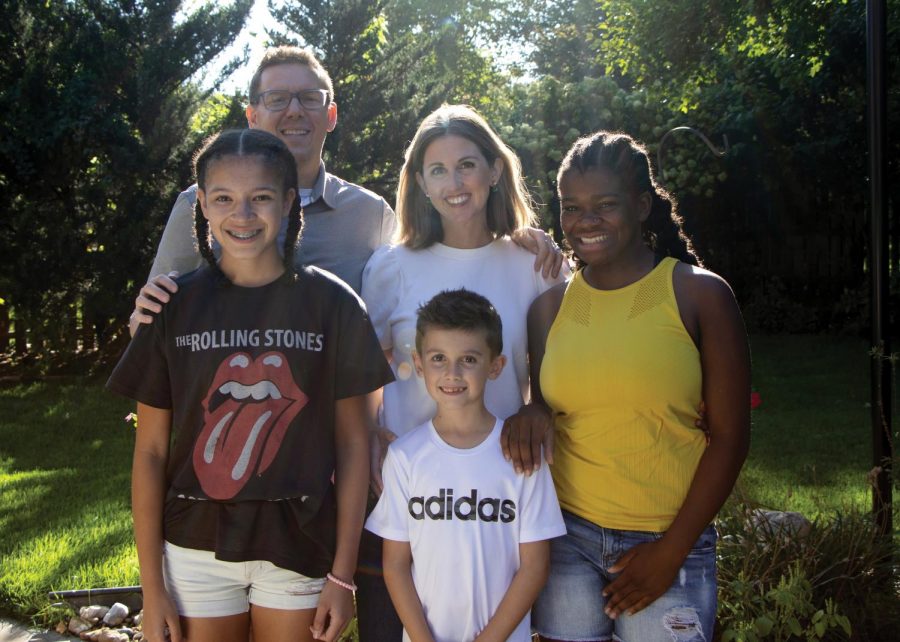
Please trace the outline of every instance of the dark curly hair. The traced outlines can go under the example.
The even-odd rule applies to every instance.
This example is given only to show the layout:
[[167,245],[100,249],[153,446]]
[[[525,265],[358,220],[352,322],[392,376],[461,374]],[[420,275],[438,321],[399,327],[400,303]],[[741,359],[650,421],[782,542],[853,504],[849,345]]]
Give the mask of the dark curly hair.
[[702,262],[696,253],[690,239],[683,231],[681,216],[677,212],[677,204],[664,188],[657,184],[652,172],[646,148],[627,134],[603,131],[577,139],[564,158],[557,175],[557,185],[565,173],[575,170],[583,174],[593,168],[605,169],[626,180],[636,194],[649,193],[653,199],[648,219],[642,225],[643,238],[650,248],[659,255],[673,257],[683,262],[702,267]]

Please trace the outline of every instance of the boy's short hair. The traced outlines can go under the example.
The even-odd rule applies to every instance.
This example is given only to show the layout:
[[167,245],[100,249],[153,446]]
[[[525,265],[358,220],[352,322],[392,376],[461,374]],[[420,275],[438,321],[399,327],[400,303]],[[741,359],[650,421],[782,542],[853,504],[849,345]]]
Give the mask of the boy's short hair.
[[311,50],[292,46],[282,46],[267,49],[252,77],[249,90],[249,102],[256,105],[259,100],[259,91],[262,73],[269,67],[284,64],[295,64],[307,66],[318,78],[327,92],[329,101],[334,101],[334,89],[331,77]]
[[416,328],[416,349],[420,352],[425,331],[431,327],[472,331],[484,330],[492,358],[501,355],[503,346],[502,335],[502,324],[499,314],[487,298],[474,292],[462,288],[455,290],[445,290],[436,295],[430,300],[418,308]]

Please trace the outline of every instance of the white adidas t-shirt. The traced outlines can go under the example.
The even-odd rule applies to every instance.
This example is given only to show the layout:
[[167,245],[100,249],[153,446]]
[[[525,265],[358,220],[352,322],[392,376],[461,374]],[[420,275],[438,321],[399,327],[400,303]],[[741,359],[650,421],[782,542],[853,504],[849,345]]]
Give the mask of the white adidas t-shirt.
[[[547,464],[531,476],[516,475],[512,465],[503,458],[499,440],[502,424],[498,419],[490,435],[474,449],[457,449],[444,442],[430,420],[391,444],[383,467],[384,491],[365,528],[386,539],[410,542],[413,560],[412,577],[428,623],[436,642],[470,642],[483,630],[501,602],[519,566],[519,544],[555,538],[566,531]],[[530,642],[530,615],[525,617],[508,640],[512,642]]]

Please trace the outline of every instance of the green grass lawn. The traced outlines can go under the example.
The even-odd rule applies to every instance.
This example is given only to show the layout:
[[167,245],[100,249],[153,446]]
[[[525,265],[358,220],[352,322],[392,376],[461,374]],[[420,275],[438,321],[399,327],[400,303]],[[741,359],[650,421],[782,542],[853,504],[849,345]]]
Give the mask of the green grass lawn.
[[134,430],[122,420],[134,404],[105,392],[100,381],[75,381],[71,383],[39,383],[0,388],[0,609],[21,619],[38,615],[48,605],[47,590],[128,585],[138,583],[138,569],[132,541],[130,511],[130,469]]
[[[47,612],[46,591],[137,584],[138,572],[130,531],[129,490],[133,430],[123,419],[133,405],[102,390],[102,381],[73,380],[0,387],[0,610],[23,620]],[[762,395],[762,406],[753,412],[753,439],[750,457],[739,482],[742,496],[767,507],[826,516],[853,507],[868,509],[871,500],[864,476],[871,467],[869,413],[869,360],[865,340],[822,337],[760,337],[753,338],[754,389]]]
[[870,414],[870,385],[868,343],[860,339],[813,336],[757,336],[752,339],[753,387],[762,396],[762,405],[753,411],[751,451],[739,482],[739,490],[746,498],[773,509],[798,511],[810,516],[826,515],[853,507],[868,510],[871,506],[871,495],[865,476],[873,466]]

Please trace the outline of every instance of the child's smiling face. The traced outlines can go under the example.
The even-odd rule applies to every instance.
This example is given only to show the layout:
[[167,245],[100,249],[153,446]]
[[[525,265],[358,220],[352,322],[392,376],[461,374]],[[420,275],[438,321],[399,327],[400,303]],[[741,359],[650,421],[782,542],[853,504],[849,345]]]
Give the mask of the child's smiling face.
[[641,226],[650,213],[651,198],[648,193],[636,194],[622,178],[607,169],[592,167],[583,172],[573,169],[565,172],[559,179],[559,193],[561,205],[560,223],[566,238],[576,254],[588,265],[608,265],[631,257],[635,248],[643,246]]
[[427,328],[422,337],[421,350],[414,353],[417,374],[422,377],[429,394],[437,403],[439,407],[461,407],[473,404],[482,404],[486,382],[499,376],[505,363],[503,355],[493,355],[488,345],[485,331],[440,328],[432,326]]
[[222,248],[220,268],[233,282],[274,280],[284,270],[276,243],[283,218],[288,215],[295,196],[294,189],[284,190],[283,179],[261,156],[241,156],[233,155],[211,160],[206,172],[204,189],[198,189],[198,198],[212,233]]

